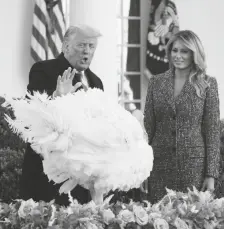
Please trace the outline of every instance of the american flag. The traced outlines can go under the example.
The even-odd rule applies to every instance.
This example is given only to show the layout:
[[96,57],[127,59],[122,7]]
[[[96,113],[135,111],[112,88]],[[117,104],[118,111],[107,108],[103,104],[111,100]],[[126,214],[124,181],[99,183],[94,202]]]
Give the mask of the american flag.
[[63,36],[65,32],[66,28],[66,24],[64,16],[62,4],[61,0],[35,0],[34,12],[33,17],[32,33],[31,44],[31,56],[34,62],[56,58],[61,51]]

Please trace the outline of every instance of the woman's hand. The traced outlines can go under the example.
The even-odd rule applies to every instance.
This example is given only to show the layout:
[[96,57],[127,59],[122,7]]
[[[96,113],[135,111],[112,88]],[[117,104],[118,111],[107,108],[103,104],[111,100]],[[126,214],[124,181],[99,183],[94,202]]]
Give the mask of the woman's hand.
[[206,177],[203,183],[201,191],[206,191],[207,190],[211,192],[213,192],[215,188],[214,187],[215,179],[212,177]]
[[141,184],[140,189],[141,191],[145,193],[148,193],[148,178]]

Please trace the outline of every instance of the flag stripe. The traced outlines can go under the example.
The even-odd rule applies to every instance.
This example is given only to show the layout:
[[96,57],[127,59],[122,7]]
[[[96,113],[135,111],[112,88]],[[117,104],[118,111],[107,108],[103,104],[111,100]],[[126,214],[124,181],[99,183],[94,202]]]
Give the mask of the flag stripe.
[[66,25],[64,16],[61,12],[58,5],[54,8],[54,11],[58,18],[60,26],[64,31],[65,29],[65,27]]
[[33,35],[31,42],[31,46],[38,54],[41,59],[44,60],[46,59],[46,50],[47,52],[46,48],[45,48],[42,46],[40,44]]
[[51,48],[49,46],[48,48],[48,59],[54,59],[55,57],[53,53],[52,52]]
[[36,15],[41,22],[45,25],[47,25],[45,13],[44,14],[45,11],[44,10],[40,8],[41,7],[36,4],[35,5],[34,14]]
[[52,39],[51,35],[49,36],[48,37],[48,42],[49,40],[48,45],[52,52],[54,56],[55,57],[56,57],[60,54],[59,53],[58,51],[55,43]]
[[[32,33],[31,44],[31,57],[36,61],[44,60],[49,59],[56,58],[61,51],[62,42],[66,27],[65,20],[63,13],[63,9],[61,0],[58,0],[56,5],[52,9],[52,14],[49,15],[47,8],[46,1],[42,0],[35,0],[35,3],[33,19]],[[49,31],[51,27],[53,30]],[[50,18],[50,23],[49,21]]]
[[58,5],[60,12],[61,16],[62,14],[63,20],[64,26],[66,23],[63,10],[62,3],[63,2],[59,1]]
[[58,52],[61,52],[62,46],[62,41],[59,36],[57,32],[57,30],[54,35],[51,36],[51,37],[57,48]]
[[59,36],[61,41],[63,40],[63,33],[62,28],[59,24],[58,18],[56,16],[55,12],[53,12],[53,19],[55,22],[55,28],[58,33]]
[[41,22],[38,17],[34,14],[33,21],[33,26],[37,28],[35,29],[38,29],[42,36],[45,37],[46,37],[46,25]]
[[42,60],[42,58],[40,58],[36,51],[31,47],[31,55],[34,61],[37,62]]
[[32,26],[32,33],[33,35],[41,46],[45,49],[46,49],[46,40],[45,39],[39,31],[35,26]]

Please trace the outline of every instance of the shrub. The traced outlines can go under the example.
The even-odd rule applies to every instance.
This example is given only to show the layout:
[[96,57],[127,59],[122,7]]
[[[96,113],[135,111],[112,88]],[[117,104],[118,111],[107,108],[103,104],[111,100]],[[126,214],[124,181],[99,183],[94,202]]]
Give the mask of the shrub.
[[9,202],[13,199],[19,198],[19,182],[22,171],[22,165],[26,144],[15,134],[11,131],[7,123],[4,119],[5,114],[9,115],[10,117],[14,117],[12,109],[7,109],[1,106],[4,101],[4,99],[0,97],[0,198],[5,202]]
[[0,149],[0,199],[1,199],[5,202],[10,202],[14,199],[18,199],[19,197],[19,185],[20,177],[22,173],[22,164],[24,155],[24,151],[23,149],[18,151],[10,149],[11,148],[3,148],[5,149]]

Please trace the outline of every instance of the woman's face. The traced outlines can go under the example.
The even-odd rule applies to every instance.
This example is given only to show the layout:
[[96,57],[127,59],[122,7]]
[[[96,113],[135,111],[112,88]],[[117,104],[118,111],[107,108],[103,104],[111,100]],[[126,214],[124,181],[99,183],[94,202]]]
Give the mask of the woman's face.
[[173,44],[171,52],[171,58],[172,64],[173,64],[175,68],[180,69],[180,70],[188,68],[193,62],[193,56],[192,51],[185,46],[182,41],[178,40],[176,40]]

